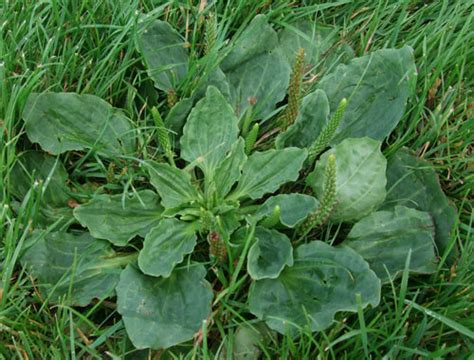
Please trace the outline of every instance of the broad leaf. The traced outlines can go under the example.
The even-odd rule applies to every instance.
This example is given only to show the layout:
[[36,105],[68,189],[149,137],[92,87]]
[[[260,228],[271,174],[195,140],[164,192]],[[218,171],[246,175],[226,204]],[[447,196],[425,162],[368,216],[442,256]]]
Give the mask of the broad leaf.
[[67,151],[76,150],[92,149],[101,154],[113,156],[132,153],[135,149],[135,136],[130,120],[119,111],[103,100],[93,95],[81,95],[73,93],[43,93],[30,95],[24,110],[23,117],[26,123],[26,133],[31,141],[40,145],[45,151],[56,155]]
[[[23,265],[30,268],[34,276],[38,278],[39,288],[45,291],[52,301],[56,302],[65,297],[69,304],[84,306],[88,305],[94,298],[103,299],[112,295],[119,278],[121,270],[121,265],[126,258],[114,257],[115,253],[107,241],[98,240],[86,233],[75,235],[69,233],[57,232],[46,234],[37,232],[34,237],[32,246],[28,248],[21,260]],[[68,295],[70,290],[70,298]]]
[[139,349],[150,348],[156,349],[167,348],[191,339],[196,332],[200,330],[202,323],[210,314],[213,295],[210,284],[204,279],[206,272],[204,266],[192,264],[189,268],[175,269],[169,278],[157,278],[144,275],[132,266],[128,266],[123,272],[116,290],[118,301],[118,312],[122,315],[128,335],[135,347]]
[[207,91],[206,97],[199,101],[190,114],[183,130],[183,135],[181,138],[181,157],[191,163],[194,163],[202,169],[207,176],[212,177],[216,167],[230,149],[232,145],[237,139],[239,131],[238,124],[238,120],[235,116],[231,107],[222,95],[217,88],[210,86]]
[[285,266],[293,266],[293,249],[289,238],[285,235],[275,230],[270,230],[260,227],[258,227],[255,232],[256,241],[249,250],[247,265],[247,270],[252,279],[257,280],[268,278],[272,279],[277,278]]
[[339,64],[348,64],[351,60],[355,58],[355,53],[351,46],[346,43],[339,43],[327,52],[319,66],[317,68],[319,73],[329,73],[333,71]]
[[318,200],[311,196],[303,194],[294,194],[280,194],[269,198],[259,209],[255,214],[255,219],[258,220],[262,219],[268,216],[271,216],[276,206],[280,206],[280,221],[282,225],[293,229],[297,224],[305,219],[308,215],[316,210],[319,204]]
[[364,259],[353,250],[345,247],[336,248],[317,240],[298,247],[295,252],[293,266],[285,268],[277,279],[266,279],[257,281],[252,284],[249,295],[249,301],[250,311],[260,319],[264,319],[271,328],[283,334],[288,333],[294,335],[298,334],[298,328],[308,326],[311,331],[320,331],[330,326],[336,313],[342,311],[349,311],[356,312],[358,308],[356,297],[360,293],[362,307],[379,305],[381,283]]
[[208,74],[204,74],[196,88],[192,93],[192,99],[198,100],[202,98],[206,95],[207,89],[210,85],[218,89],[225,99],[230,99],[230,88],[226,76],[219,66],[215,66]]
[[255,242],[255,237],[252,233],[250,225],[242,226],[234,232],[230,238],[230,244],[231,246],[227,249],[230,249],[233,258],[236,259],[240,257],[248,240],[250,245]]
[[150,175],[150,182],[156,189],[162,199],[161,203],[166,208],[171,208],[176,207],[182,204],[189,203],[195,201],[199,196],[196,189],[191,183],[191,177],[189,173],[184,170],[179,169],[164,163],[151,162],[147,164]]
[[269,344],[273,336],[272,331],[266,326],[264,322],[253,323],[247,322],[238,326],[232,344],[232,355],[231,359],[236,360],[257,360],[261,358],[261,348]]
[[230,239],[230,235],[237,229],[240,227],[240,221],[243,218],[234,211],[230,211],[224,214],[220,215],[219,214],[220,220],[222,225],[221,236],[224,241],[228,241]]
[[278,37],[264,15],[257,15],[231,45],[231,49],[220,65],[227,77],[230,87],[231,102],[238,116],[242,116],[251,105],[255,103],[253,110],[254,117],[265,117],[275,110],[275,105],[285,97],[291,69],[279,48]]
[[302,47],[305,51],[305,62],[314,66],[318,64],[323,56],[335,42],[337,34],[337,29],[310,21],[305,21],[297,23],[293,26],[289,25],[280,32],[279,33],[279,37],[282,50],[290,63],[294,62],[297,51]]
[[[179,138],[182,134],[182,130],[189,114],[194,104],[193,99],[188,98],[184,98],[177,102],[171,109],[167,115],[164,122],[166,127],[169,129],[170,133],[175,139]],[[175,141],[175,147],[179,145],[179,142]]]
[[23,199],[35,182],[44,182],[43,190],[42,201],[49,206],[54,207],[65,207],[70,198],[69,194],[69,190],[66,184],[68,180],[68,175],[66,170],[60,160],[41,152],[33,151],[29,151],[20,155],[17,159],[17,161],[12,169],[10,176],[14,181],[10,188],[13,195],[19,199]]
[[433,218],[435,226],[435,239],[438,250],[441,255],[446,251],[450,244],[451,240],[451,231],[456,220],[456,209],[449,201],[441,189],[438,177],[432,166],[429,162],[419,159],[412,155],[406,150],[402,149],[389,158],[387,168],[387,186],[388,192],[386,202],[386,206],[401,205],[428,212]]
[[242,175],[235,192],[230,195],[233,198],[249,197],[252,199],[257,199],[261,197],[265,194],[274,192],[282,185],[290,181],[294,181],[298,178],[299,172],[307,155],[307,151],[303,149],[293,148],[289,147],[281,150],[270,150],[262,152],[256,152],[251,155],[243,166]]
[[254,103],[253,110],[254,117],[264,118],[270,115],[275,109],[275,105],[284,99],[287,91],[291,69],[278,48],[269,52],[259,54],[238,66],[226,72],[227,77],[230,85],[231,95],[231,102],[238,116],[242,116],[249,107]]
[[90,232],[94,237],[108,240],[117,246],[125,246],[131,239],[137,235],[144,237],[152,227],[158,224],[163,209],[159,204],[159,197],[153,192],[149,190],[142,190],[127,196],[121,194],[117,195],[109,195],[105,194],[96,196],[89,202],[74,209],[74,216],[82,225],[88,228]]
[[321,90],[316,90],[303,98],[300,108],[300,112],[294,124],[293,124],[284,132],[279,134],[276,140],[276,144],[278,148],[283,148],[289,146],[293,146],[302,148],[310,146],[316,139],[322,130],[326,125],[328,121],[329,109],[329,103],[326,94]]
[[256,15],[253,19],[245,28],[245,30],[232,42],[230,51],[221,63],[221,67],[224,72],[227,72],[233,69],[239,65],[253,58],[262,53],[265,53],[272,50],[278,46],[278,37],[276,33],[268,22],[266,16],[262,15]]
[[382,141],[395,127],[403,115],[406,103],[411,89],[411,85],[416,77],[416,70],[413,57],[413,51],[409,46],[399,49],[386,49],[375,51],[369,55],[354,59],[346,65],[341,64],[331,73],[323,77],[318,84],[318,88],[324,90],[330,102],[331,111],[334,112],[342,99],[347,97],[348,103],[339,131],[332,143],[339,143],[345,138],[366,136]]
[[154,228],[149,232],[145,238],[143,249],[139,252],[138,263],[141,270],[146,274],[154,276],[158,276],[169,277],[176,264],[181,263],[185,255],[191,253],[194,249],[197,237],[195,233],[195,228],[188,223],[180,221],[176,219],[164,219]]
[[[230,91],[226,76],[219,67],[216,67],[205,77],[200,81],[198,87],[192,92],[191,97],[179,100],[171,109],[165,119],[165,124],[168,128],[175,139],[180,139],[187,118],[196,102],[205,96],[207,88],[212,85],[217,88],[226,99],[230,99]],[[179,149],[179,142],[176,141],[174,145]]]
[[139,39],[139,47],[144,59],[149,74],[158,89],[165,91],[176,88],[182,79],[187,75],[188,67],[188,52],[185,47],[185,41],[167,22],[156,20],[153,24],[144,30]]
[[307,182],[313,189],[317,196],[321,197],[324,191],[324,172],[329,154],[336,154],[336,208],[330,218],[334,221],[351,221],[360,219],[374,210],[384,201],[386,194],[385,186],[386,182],[386,160],[380,149],[380,142],[367,138],[347,139],[322,155],[320,160],[316,164],[314,171],[307,177]]
[[[34,229],[46,229],[54,224],[55,229],[59,229],[64,226],[68,226],[74,219],[73,214],[73,210],[70,206],[59,207],[55,207],[49,206],[46,202],[42,202],[37,214],[35,214],[33,223]],[[9,204],[17,213],[24,210],[19,202],[13,202]]]
[[234,184],[238,181],[241,175],[242,168],[247,158],[245,151],[245,144],[243,139],[239,138],[233,145],[226,158],[218,166],[215,173],[214,179],[216,190],[221,197],[225,197],[231,189]]
[[428,213],[401,206],[397,206],[391,210],[375,212],[364,218],[354,225],[343,244],[352,248],[356,251],[367,261],[378,277],[384,280],[389,280],[389,276],[393,278],[400,272],[404,270],[408,254],[411,252],[411,260],[409,266],[409,271],[420,273],[429,273],[436,270],[436,258],[434,250],[434,227],[432,219]]

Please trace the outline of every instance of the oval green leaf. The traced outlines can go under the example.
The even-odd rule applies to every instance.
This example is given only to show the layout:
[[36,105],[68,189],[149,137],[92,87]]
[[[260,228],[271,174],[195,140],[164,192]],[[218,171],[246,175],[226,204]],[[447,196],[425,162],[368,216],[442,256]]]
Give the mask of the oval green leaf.
[[164,121],[165,125],[169,130],[170,137],[175,141],[173,143],[174,147],[179,147],[179,142],[175,140],[181,138],[183,128],[187,118],[194,104],[194,100],[190,98],[183,98],[176,103],[170,110],[167,115]]
[[70,198],[69,189],[66,183],[68,180],[68,174],[65,168],[59,159],[38,151],[29,151],[18,156],[17,160],[11,171],[10,177],[15,181],[10,185],[10,190],[14,196],[21,200],[29,191],[35,182],[42,182],[46,185],[43,189],[42,201],[45,205],[53,207],[65,207]]
[[28,98],[23,115],[26,125],[26,133],[31,141],[40,145],[43,150],[55,155],[68,151],[90,149],[104,155],[115,156],[132,153],[135,149],[135,139],[134,130],[129,119],[102,99],[92,95],[83,95],[72,93],[51,93],[33,94]]
[[144,275],[132,266],[128,266],[123,272],[116,290],[118,301],[118,312],[122,315],[128,335],[136,348],[141,349],[149,348],[158,349],[170,347],[192,339],[194,334],[201,328],[202,322],[206,320],[210,313],[213,294],[210,284],[204,279],[206,272],[204,266],[193,264],[189,267],[174,270],[169,278],[157,278]]
[[212,177],[215,169],[237,139],[239,131],[238,125],[238,121],[231,107],[216,87],[210,86],[207,90],[206,96],[198,102],[191,112],[184,127],[181,139],[181,157],[191,163],[194,163],[201,168],[207,177]]
[[434,250],[434,225],[429,213],[401,206],[388,210],[375,212],[357,222],[351,230],[343,244],[352,248],[356,251],[367,261],[378,277],[385,281],[395,277],[398,273],[404,271],[407,258],[411,251],[409,270],[416,273],[430,273],[436,271],[436,256]]
[[173,208],[186,203],[189,203],[197,199],[199,195],[197,190],[191,183],[191,175],[185,171],[164,163],[148,162],[147,165],[150,176],[150,181],[157,191],[162,199],[162,205],[166,208]]
[[237,115],[242,116],[250,106],[253,106],[252,111],[254,118],[265,118],[275,111],[275,105],[284,99],[286,94],[290,77],[291,69],[278,48],[267,53],[263,53],[256,56],[227,72],[226,73],[230,85],[231,97],[231,103]]
[[232,187],[240,178],[242,169],[247,159],[245,152],[245,141],[240,137],[233,145],[227,156],[219,165],[215,172],[214,181],[217,193],[222,197],[224,197],[228,194]]
[[331,216],[331,221],[351,221],[360,219],[374,210],[384,201],[386,194],[385,186],[386,182],[386,160],[380,149],[380,142],[367,138],[347,139],[322,155],[320,160],[316,164],[314,171],[307,177],[307,183],[311,186],[318,197],[322,197],[324,190],[324,172],[329,154],[336,154],[336,207]]
[[335,144],[346,138],[354,138],[367,136],[377,140],[382,140],[389,135],[401,118],[404,112],[406,103],[411,90],[411,85],[416,77],[416,70],[413,55],[413,51],[410,47],[406,46],[400,49],[384,49],[373,52],[369,55],[354,59],[346,65],[341,64],[331,73],[323,77],[318,84],[318,88],[324,90],[330,102],[331,111],[334,112],[343,98],[348,98],[348,105],[340,125],[339,132],[331,142]]
[[260,227],[257,227],[255,233],[256,241],[249,250],[247,264],[247,270],[252,279],[257,280],[268,278],[271,279],[277,278],[285,266],[293,266],[293,249],[289,238],[285,235],[275,230],[271,230]]
[[326,94],[321,90],[316,90],[303,98],[300,108],[300,112],[294,124],[291,125],[285,132],[281,133],[277,136],[276,143],[277,147],[280,148],[291,146],[302,148],[307,148],[314,142],[322,130],[326,125],[328,121],[329,109],[329,103]]
[[243,167],[241,178],[234,193],[229,194],[231,198],[238,198],[249,197],[252,199],[258,199],[267,193],[272,193],[282,185],[290,181],[294,181],[298,178],[300,170],[307,155],[306,149],[290,148],[279,150],[270,150],[262,152],[256,152],[251,155]]
[[[402,149],[389,158],[387,168],[387,187],[388,191],[385,206],[391,207],[395,205],[401,205],[420,210],[429,212],[433,218],[435,226],[435,237],[436,245],[440,254],[443,255],[450,246],[452,240],[451,233],[453,227],[456,221],[456,209],[443,192],[441,188],[437,174],[430,163],[424,160],[417,158],[406,149]],[[452,260],[456,251],[451,252]]]
[[104,194],[93,197],[88,203],[81,205],[74,209],[74,216],[83,226],[87,227],[92,235],[97,238],[108,240],[116,246],[125,246],[131,239],[137,235],[144,237],[152,227],[158,224],[163,209],[159,204],[159,197],[153,191],[147,190],[142,190],[127,196],[121,194],[117,195],[110,195]]
[[207,72],[203,73],[198,83],[192,93],[191,96],[193,99],[198,100],[202,98],[206,95],[207,89],[210,85],[218,89],[225,99],[230,99],[230,88],[225,74],[220,67],[214,65],[214,67]]
[[302,21],[292,25],[287,25],[283,30],[279,32],[279,38],[282,49],[289,63],[293,63],[297,52],[302,47],[305,51],[305,62],[313,66],[318,65],[324,55],[330,48],[337,39],[338,29],[317,23],[313,21]]
[[189,223],[183,222],[176,219],[164,219],[148,233],[145,239],[143,248],[140,252],[138,259],[138,263],[141,270],[146,274],[153,276],[158,276],[169,277],[176,264],[181,263],[185,255],[191,253],[195,247],[197,237],[195,233],[195,228]]
[[[245,323],[238,325],[232,344],[232,360],[260,360],[262,352],[261,348],[267,346],[274,337],[273,332],[268,328],[264,322],[245,322]],[[229,355],[230,350],[227,354]]]
[[267,52],[278,46],[278,38],[277,34],[270,24],[269,24],[265,15],[257,15],[232,42],[230,46],[231,49],[227,55],[221,63],[221,67],[224,72],[226,72],[251,59],[262,53]]
[[87,306],[94,298],[103,299],[114,294],[114,290],[122,270],[121,266],[127,258],[116,257],[114,252],[108,242],[96,239],[86,233],[76,235],[62,232],[54,232],[46,234],[37,232],[33,239],[33,245],[27,249],[21,260],[24,266],[31,268],[33,275],[38,278],[38,288],[43,289],[54,303],[64,299],[69,305]]
[[188,52],[185,47],[185,40],[165,21],[156,20],[142,32],[138,42],[140,50],[143,56],[149,75],[153,80],[157,88],[164,91],[175,89],[182,79],[187,75],[188,69]]
[[259,209],[254,216],[257,221],[273,214],[276,205],[280,207],[280,220],[281,224],[292,229],[300,222],[304,220],[307,216],[318,208],[319,204],[318,200],[311,196],[303,194],[279,194],[268,199]]
[[353,250],[345,247],[335,248],[318,240],[298,247],[295,252],[294,259],[294,265],[285,269],[277,279],[266,279],[257,281],[252,284],[249,295],[249,303],[250,311],[260,319],[265,320],[269,327],[283,334],[298,335],[298,329],[308,326],[311,331],[321,331],[330,326],[336,313],[342,311],[356,312],[359,307],[355,296],[360,295],[362,308],[370,305],[375,307],[379,303],[381,285],[380,281],[364,259]]

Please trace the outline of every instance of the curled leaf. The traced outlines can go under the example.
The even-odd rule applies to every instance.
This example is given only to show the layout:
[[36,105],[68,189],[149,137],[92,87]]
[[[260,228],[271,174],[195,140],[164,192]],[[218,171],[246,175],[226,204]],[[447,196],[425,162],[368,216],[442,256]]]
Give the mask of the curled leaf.
[[271,215],[277,205],[280,209],[279,214],[279,222],[286,227],[292,228],[305,219],[309,214],[317,209],[319,203],[317,199],[311,196],[303,194],[293,194],[280,194],[269,198],[258,210],[254,215],[257,221]]
[[277,278],[285,266],[293,266],[293,249],[289,238],[285,235],[275,230],[271,230],[260,227],[257,227],[255,233],[256,241],[249,250],[248,256],[247,269],[252,279],[257,280],[268,278],[272,279]]

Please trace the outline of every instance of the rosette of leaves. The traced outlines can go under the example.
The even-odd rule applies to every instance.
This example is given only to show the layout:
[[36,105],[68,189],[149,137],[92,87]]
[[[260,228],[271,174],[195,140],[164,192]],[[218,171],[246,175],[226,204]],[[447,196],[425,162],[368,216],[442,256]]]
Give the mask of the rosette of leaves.
[[[217,88],[211,86],[190,113],[181,138],[181,157],[187,164],[180,168],[163,163],[143,162],[155,191],[145,189],[123,195],[98,194],[86,203],[76,207],[73,213],[78,222],[89,230],[89,234],[75,231],[43,233],[34,237],[22,261],[33,269],[42,282],[45,293],[53,301],[57,301],[63,296],[69,295],[68,302],[84,306],[94,298],[102,298],[112,295],[115,287],[118,300],[118,307],[130,337],[138,348],[150,347],[157,348],[168,347],[190,339],[210,313],[212,294],[204,266],[198,262],[209,262],[209,256],[202,257],[198,255],[204,248],[217,262],[224,263],[227,259],[230,236],[239,227],[248,224],[253,227],[258,240],[252,238],[249,254],[249,271],[255,278],[276,277],[286,265],[292,265],[292,246],[287,235],[256,225],[267,217],[263,212],[252,220],[248,219],[256,212],[253,204],[265,195],[276,191],[281,185],[296,180],[307,154],[306,150],[295,148],[257,152],[247,156],[244,151],[244,140],[239,137],[239,121],[231,107]],[[316,207],[318,201],[308,195],[294,195],[304,200],[306,207],[299,215],[291,214],[291,199],[276,197],[276,204],[281,204],[281,222],[292,227]],[[138,254],[131,253],[129,243],[137,237],[143,239],[142,247]],[[35,103],[43,108],[54,108],[55,104],[49,96]],[[66,102],[71,98],[68,94],[55,94],[54,98]],[[57,181],[65,184],[60,172]],[[66,121],[57,115],[56,121]],[[72,289],[65,285],[73,282]],[[128,264],[123,273],[120,268]],[[193,301],[197,295],[201,302]],[[274,255],[277,263],[271,263]],[[144,326],[145,317],[148,326]]]
[[[205,97],[196,104],[189,116],[180,139],[181,157],[185,162],[181,167],[163,163],[143,162],[155,191],[144,189],[128,195],[97,194],[89,201],[75,208],[73,213],[78,222],[88,229],[89,234],[72,229],[35,235],[22,259],[23,263],[31,267],[40,280],[48,300],[57,301],[65,295],[71,304],[86,305],[94,298],[104,299],[116,292],[119,312],[123,317],[125,326],[134,345],[139,348],[159,348],[168,347],[190,339],[209,315],[213,296],[204,265],[211,259],[231,274],[236,270],[233,260],[246,259],[246,270],[255,283],[255,289],[270,280],[281,281],[280,275],[294,267],[293,247],[288,234],[275,228],[293,229],[318,207],[318,201],[309,195],[297,194],[282,194],[270,197],[260,206],[259,199],[278,190],[282,185],[296,180],[307,156],[307,150],[293,147],[245,154],[243,139],[239,137],[239,121],[231,107],[216,87],[209,87]],[[328,309],[321,309],[325,321],[322,327],[328,326],[335,311],[355,309],[355,298],[349,295],[347,303]],[[361,282],[374,280],[376,288],[378,280],[365,264],[361,257],[353,273],[361,273]],[[240,228],[245,234],[245,247],[237,251],[232,250],[232,233]],[[138,254],[133,252],[129,242],[137,238],[143,238]],[[364,304],[376,304],[379,293],[374,291]],[[261,310],[252,304],[250,311],[261,317]],[[256,299],[251,294],[250,301],[254,305]],[[333,287],[340,280],[333,277]],[[348,256],[357,256],[352,252]]]
[[[245,155],[244,140],[239,137],[239,121],[231,107],[216,87],[209,87],[205,97],[197,103],[189,115],[180,140],[181,157],[186,163],[182,169],[169,164],[149,162],[145,164],[149,172],[150,181],[160,196],[164,209],[160,223],[145,236],[144,245],[138,259],[138,265],[144,273],[153,276],[167,277],[180,262],[197,247],[204,245],[209,247],[210,255],[220,262],[226,261],[226,256],[232,256],[229,241],[233,232],[240,227],[248,224],[255,227],[257,221],[264,217],[255,217],[254,222],[249,218],[255,211],[255,203],[265,195],[275,192],[282,185],[297,179],[307,154],[306,150],[291,147],[280,150],[269,150]],[[287,254],[280,257],[282,263],[276,266],[270,276],[277,276],[286,263],[291,263],[291,242],[284,234],[280,234],[280,240],[274,244],[274,252],[281,250]],[[300,195],[308,200],[307,206],[299,216],[301,221],[318,203],[313,197]],[[257,232],[264,242],[267,230],[257,227]],[[290,211],[286,206],[282,205],[284,215]],[[273,256],[269,253],[262,256]],[[283,198],[280,203],[286,203]]]
[[[248,311],[279,333],[297,335],[302,330],[319,331],[331,326],[337,313],[379,304],[381,283],[390,280],[406,268],[415,273],[430,273],[436,269],[438,250],[450,249],[449,232],[456,214],[439,187],[436,175],[414,156],[402,150],[386,160],[381,143],[401,118],[414,75],[411,48],[387,49],[342,63],[320,79],[315,90],[303,97],[296,121],[277,137],[275,148],[263,151],[245,145],[242,116],[251,112],[251,119],[269,117],[286,94],[294,44],[305,49],[305,62],[316,62],[331,46],[321,41],[321,52],[313,40],[334,37],[326,28],[303,25],[276,33],[263,16],[258,16],[227,47],[221,47],[218,40],[209,41],[205,56],[215,56],[215,67],[201,77],[190,97],[177,103],[168,113],[164,125],[173,129],[179,112],[179,130],[173,149],[166,145],[168,163],[130,158],[137,155],[134,126],[124,114],[95,96],[64,93],[32,94],[23,113],[28,138],[50,154],[39,152],[25,153],[13,169],[18,185],[12,192],[19,201],[26,201],[31,183],[42,182],[40,207],[58,210],[41,212],[47,221],[37,224],[47,230],[35,231],[26,244],[21,260],[39,280],[39,288],[46,300],[84,306],[96,298],[117,297],[117,307],[132,343],[138,348],[166,348],[192,339],[211,315],[211,308],[223,298],[231,296],[237,281],[249,284]],[[66,206],[71,196],[68,175],[59,155],[71,151],[85,151],[101,158],[135,160],[144,170],[138,188],[132,191],[95,193],[72,210]],[[155,22],[139,40],[145,62],[158,90],[179,92],[191,72],[188,50],[183,47],[183,38],[165,22]],[[325,221],[348,227],[348,237],[336,239],[334,246],[317,239],[317,231],[301,238],[298,229],[325,204],[328,162],[333,168],[332,206]],[[315,154],[316,163],[307,163],[308,152],[316,142],[322,154]],[[336,124],[333,120],[343,97],[348,100],[347,107]],[[220,288],[215,300],[210,280]],[[302,193],[305,183],[315,196]],[[251,105],[245,97],[255,97],[256,103]]]

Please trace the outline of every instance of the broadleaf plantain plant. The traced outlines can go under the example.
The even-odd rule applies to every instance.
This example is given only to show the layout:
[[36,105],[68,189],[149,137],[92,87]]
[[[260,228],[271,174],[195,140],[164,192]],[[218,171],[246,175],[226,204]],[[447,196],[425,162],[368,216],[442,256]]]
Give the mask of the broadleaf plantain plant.
[[[191,340],[206,322],[216,321],[220,302],[237,296],[236,287],[249,285],[245,309],[278,332],[297,336],[301,330],[320,331],[333,324],[336,313],[379,304],[381,283],[389,280],[405,268],[407,256],[411,254],[410,271],[428,274],[436,269],[438,245],[444,252],[455,213],[440,190],[436,175],[403,149],[386,160],[380,146],[402,116],[415,73],[411,48],[380,50],[360,58],[332,57],[330,48],[336,48],[333,29],[306,22],[277,34],[264,16],[257,16],[235,40],[221,47],[217,18],[210,17],[202,59],[213,57],[211,66],[201,66],[194,80],[187,75],[193,64],[180,34],[164,21],[155,21],[142,32],[138,44],[156,88],[175,97],[164,121],[153,103],[150,110],[163,156],[142,157],[135,136],[137,131],[125,114],[94,96],[65,93],[32,94],[23,113],[28,138],[53,155],[66,154],[56,158],[38,151],[24,153],[13,170],[15,197],[23,200],[32,181],[43,181],[41,216],[21,258],[39,280],[40,290],[49,301],[85,306],[95,298],[117,297],[117,307],[132,343],[138,348],[166,348]],[[72,151],[85,151],[106,162],[130,162],[145,170],[141,179],[119,192],[102,187],[79,201],[71,216],[68,173],[60,160]],[[328,69],[322,53],[340,64],[327,73],[310,89],[302,87],[303,69]],[[341,224],[350,230],[345,240],[340,234],[331,244],[321,241],[319,228],[326,223]],[[278,109],[289,85],[291,67],[296,70],[290,90],[291,110]],[[289,119],[274,139],[271,135],[284,119]],[[186,92],[184,84],[197,80],[193,92]],[[261,129],[266,131],[257,141]]]

